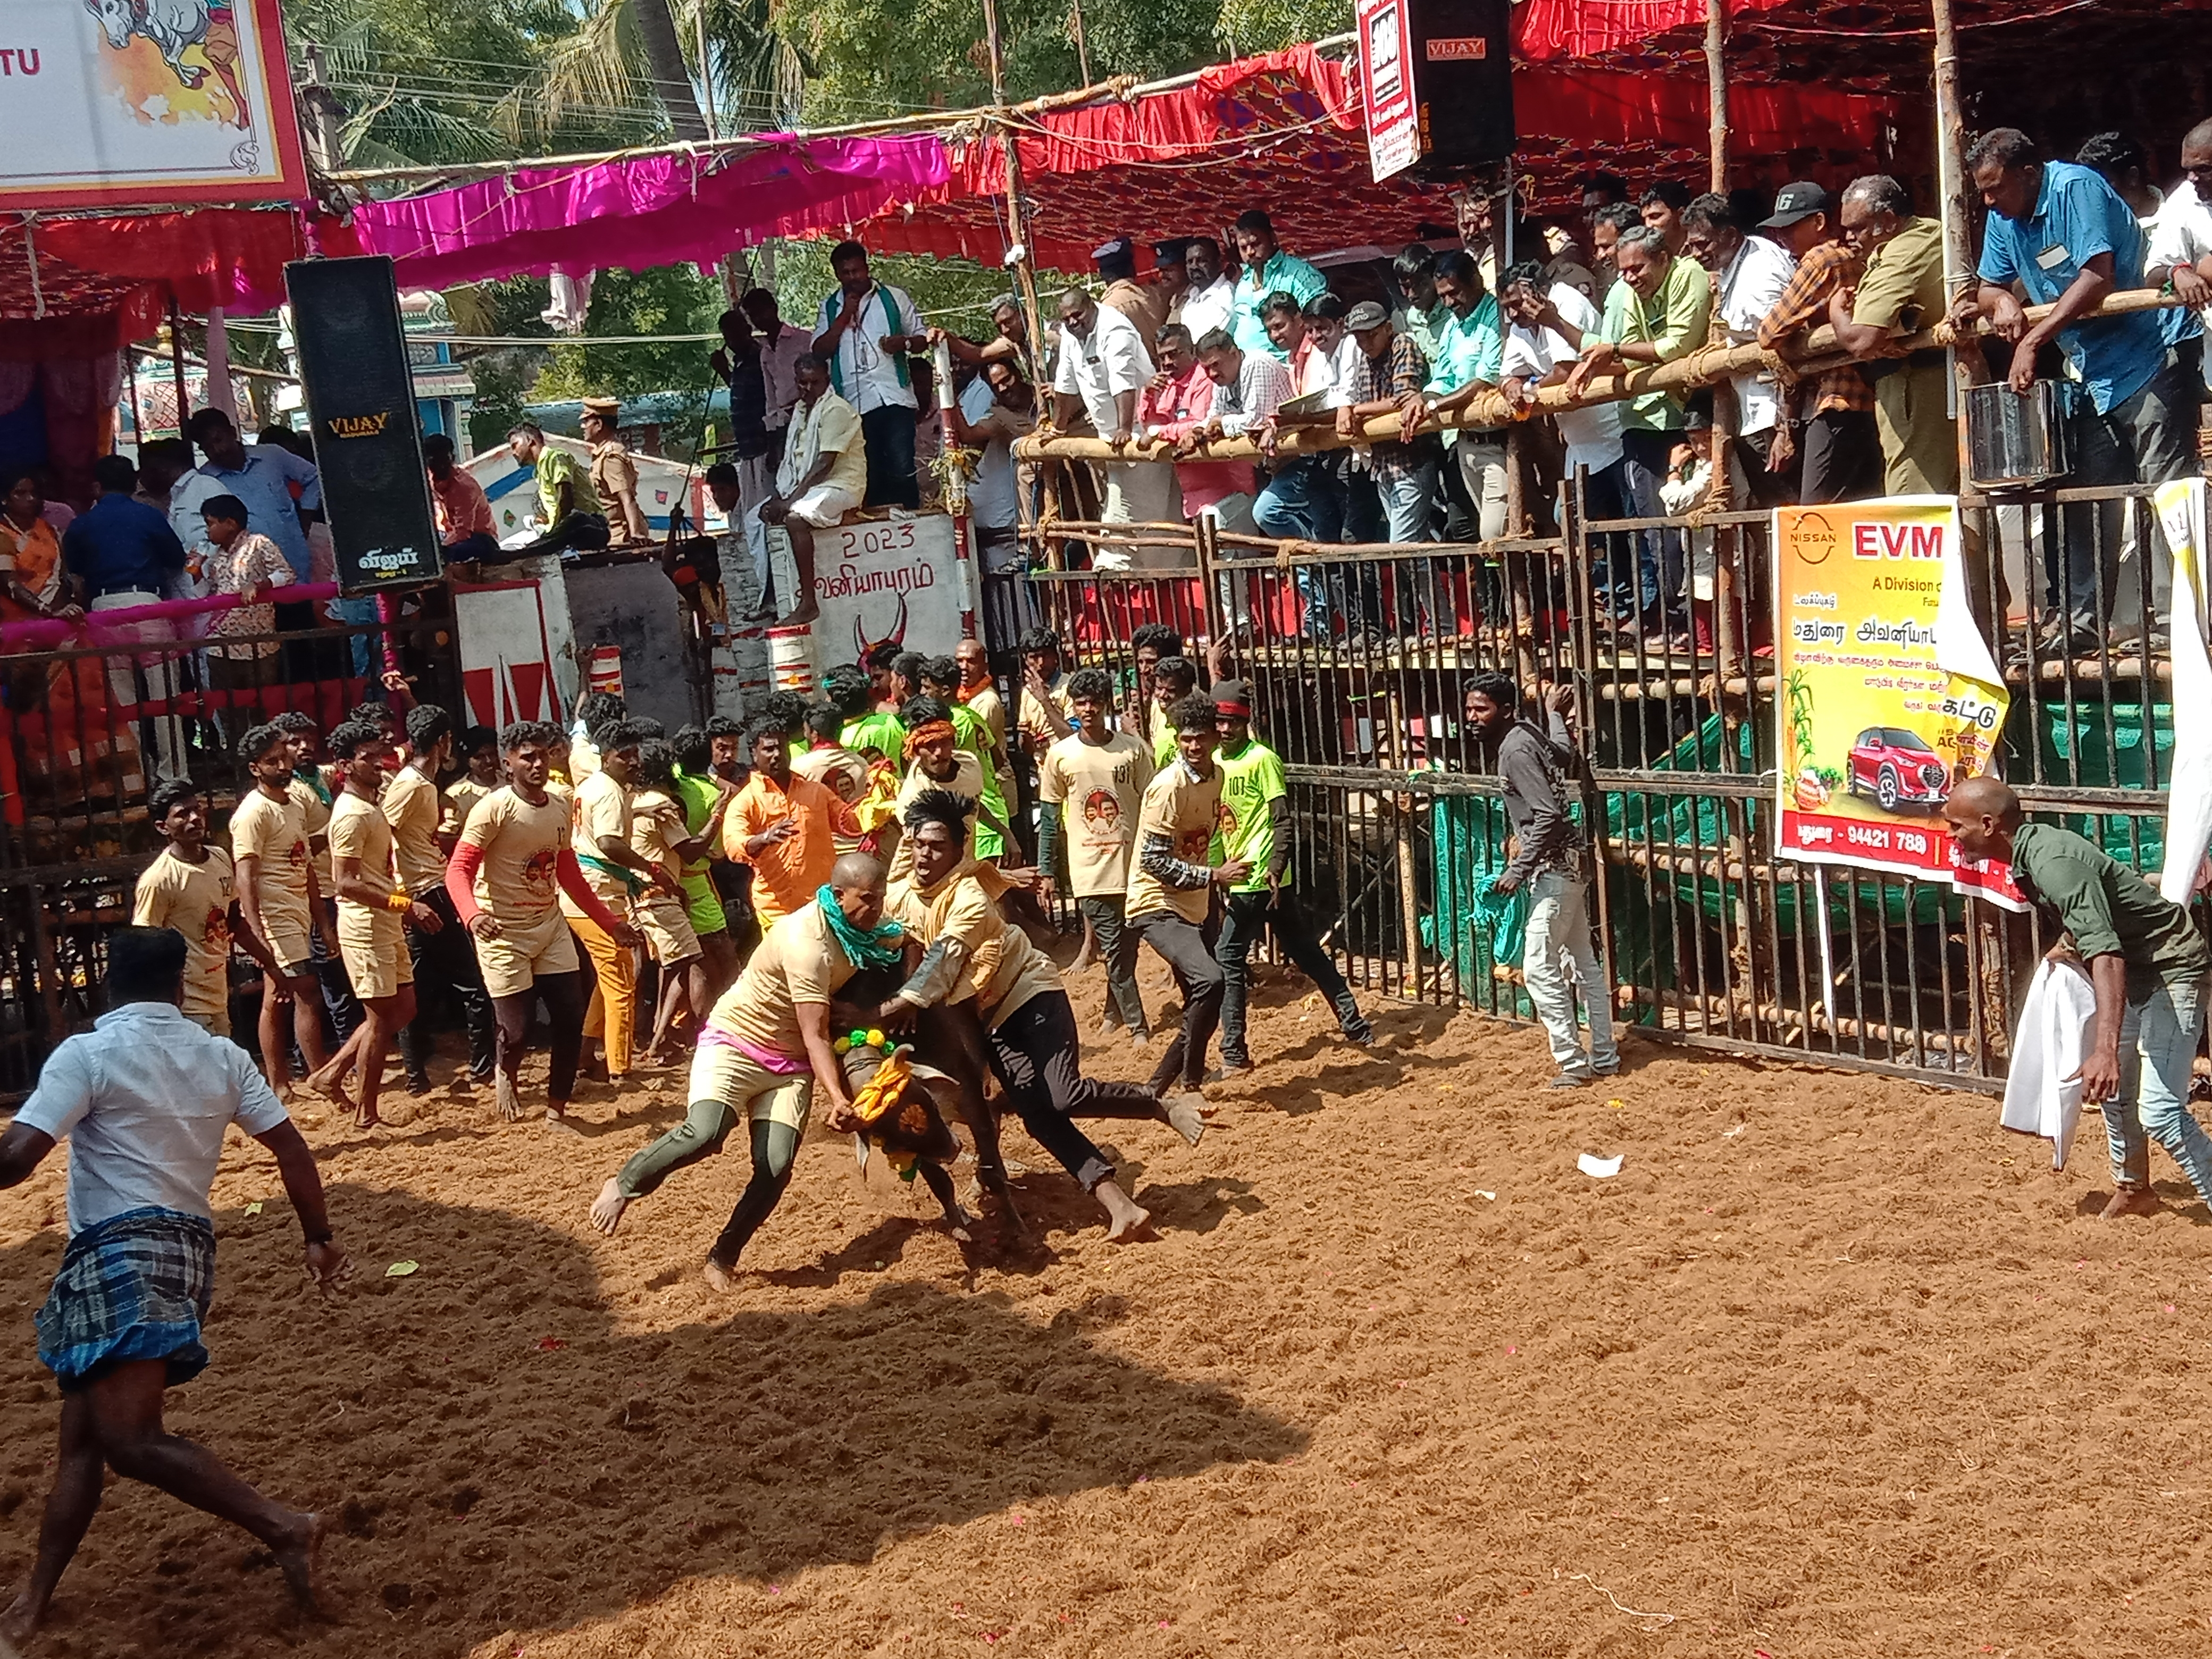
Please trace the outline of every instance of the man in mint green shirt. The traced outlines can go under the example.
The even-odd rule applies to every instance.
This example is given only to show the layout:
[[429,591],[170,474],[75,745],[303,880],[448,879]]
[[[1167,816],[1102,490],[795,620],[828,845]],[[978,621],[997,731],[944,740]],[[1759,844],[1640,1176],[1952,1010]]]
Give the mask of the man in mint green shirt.
[[1262,317],[1262,307],[1270,295],[1279,291],[1291,295],[1302,307],[1327,289],[1326,280],[1313,265],[1282,252],[1277,245],[1269,216],[1263,210],[1253,209],[1240,215],[1232,228],[1243,268],[1234,289],[1229,329],[1240,351],[1262,353],[1285,362],[1289,356],[1269,335]]
[[[1479,393],[1496,388],[1501,379],[1505,328],[1498,298],[1487,290],[1472,256],[1455,249],[1436,257],[1431,281],[1440,309],[1436,327],[1431,380],[1419,392],[1408,394],[1401,405],[1401,434],[1409,438],[1442,416],[1464,409]],[[1477,514],[1479,538],[1486,542],[1504,535],[1507,527],[1508,462],[1504,431],[1499,428],[1462,428],[1453,445],[1453,457]]]
[[1214,757],[1221,784],[1216,863],[1249,862],[1251,872],[1230,890],[1215,954],[1225,980],[1219,1030],[1224,1077],[1251,1069],[1246,1040],[1249,951],[1264,929],[1273,927],[1278,944],[1329,1000],[1345,1037],[1360,1047],[1374,1048],[1376,1039],[1339,969],[1315,938],[1286,884],[1291,837],[1285,769],[1279,754],[1251,736],[1250,686],[1241,680],[1218,683],[1212,691],[1220,744]]
[[[1707,344],[1711,307],[1711,276],[1696,261],[1670,253],[1658,230],[1643,225],[1621,231],[1613,250],[1618,279],[1608,292],[1596,336],[1585,338],[1580,362],[1568,380],[1569,391],[1580,392],[1595,376],[1674,362]],[[1664,511],[1659,491],[1676,444],[1683,441],[1687,414],[1681,400],[1665,392],[1649,392],[1623,404],[1624,486],[1632,517],[1658,518]],[[1686,623],[1686,599],[1682,593],[1683,543],[1675,532],[1651,531],[1640,533],[1638,614],[1645,629],[1656,624],[1669,634]]]

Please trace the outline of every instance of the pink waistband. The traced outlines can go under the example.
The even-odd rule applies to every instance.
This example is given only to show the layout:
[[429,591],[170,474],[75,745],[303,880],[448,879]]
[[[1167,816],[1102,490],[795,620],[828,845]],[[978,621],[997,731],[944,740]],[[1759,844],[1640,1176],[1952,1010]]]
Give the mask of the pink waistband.
[[811,1071],[809,1063],[745,1041],[711,1024],[700,1027],[698,1040],[700,1044],[724,1047],[734,1049],[772,1073],[787,1076],[803,1074]]

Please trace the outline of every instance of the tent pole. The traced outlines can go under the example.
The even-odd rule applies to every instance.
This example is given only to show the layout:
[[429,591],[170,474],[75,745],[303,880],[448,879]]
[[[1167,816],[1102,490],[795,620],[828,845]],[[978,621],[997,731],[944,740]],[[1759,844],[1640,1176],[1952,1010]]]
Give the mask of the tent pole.
[[1705,48],[1709,86],[1711,160],[1710,188],[1713,193],[1726,195],[1728,189],[1728,148],[1729,122],[1724,54],[1726,31],[1725,0],[1708,0]]
[[[1956,39],[1949,0],[1930,0],[1934,34],[1934,83],[1937,118],[1937,167],[1945,249],[1946,289],[1954,302],[1972,287],[1975,280],[1970,236],[1971,216],[1964,161],[1963,115],[1960,90]],[[1971,447],[1967,427],[1966,389],[1975,383],[1979,361],[1978,347],[1963,350],[1955,345],[1950,349],[1962,487],[1971,484]]]
[[994,112],[1004,149],[1006,186],[1006,228],[1010,246],[1008,251],[1024,311],[1033,388],[1042,408],[1044,393],[1042,379],[1044,360],[1042,331],[1032,251],[1028,247],[1022,204],[1022,177],[1017,132],[1006,119],[1003,46],[995,0],[982,0]]
[[185,434],[190,412],[185,378],[185,349],[179,307],[173,291],[169,306],[169,320],[172,342],[172,362],[179,430],[180,436]]

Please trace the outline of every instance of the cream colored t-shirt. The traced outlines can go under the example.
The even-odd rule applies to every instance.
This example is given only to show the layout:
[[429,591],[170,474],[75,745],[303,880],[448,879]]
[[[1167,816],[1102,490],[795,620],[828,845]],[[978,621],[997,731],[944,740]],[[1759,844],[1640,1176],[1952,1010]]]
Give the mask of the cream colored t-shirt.
[[478,907],[499,921],[528,924],[539,921],[556,907],[558,895],[558,854],[567,842],[570,827],[567,802],[549,790],[545,802],[532,806],[507,785],[491,793],[472,810],[459,844],[479,848],[483,854],[474,885]]
[[[632,896],[631,884],[596,866],[611,864],[600,851],[600,838],[611,836],[626,843],[631,839],[633,817],[629,792],[602,769],[588,775],[576,785],[572,808],[571,848],[579,860],[585,882],[597,896],[618,916],[625,915]],[[560,900],[564,915],[580,917],[586,914],[565,891]]]
[[[791,766],[793,773],[825,786],[848,805],[856,805],[867,793],[871,779],[870,764],[866,758],[839,744],[813,748],[792,758]],[[833,829],[832,841],[840,854],[859,850],[862,838]]]
[[[910,764],[896,798],[896,810],[901,833],[889,871],[889,879],[902,880],[912,874],[912,854],[904,827],[904,811],[920,795],[928,789],[943,789],[963,798],[973,807],[979,803],[984,788],[980,762],[975,753],[957,749],[955,776],[950,781],[934,779],[924,773],[919,762]],[[963,854],[971,860],[975,854],[976,816],[972,810],[968,818]]]
[[444,789],[443,793],[448,815],[445,827],[450,832],[457,836],[476,805],[495,791],[493,787],[477,782],[472,775],[465,774]]
[[289,934],[305,941],[312,929],[308,893],[310,860],[299,801],[289,790],[284,801],[274,800],[258,785],[241,799],[233,813],[230,828],[234,863],[250,856],[258,860],[258,900],[264,926],[273,934]]
[[233,942],[228,917],[234,890],[232,857],[211,845],[201,863],[189,863],[165,847],[139,878],[135,890],[132,926],[175,928],[187,942],[183,1010],[188,1016],[226,1013],[228,1001],[228,967]]
[[[329,835],[332,858],[345,857],[359,860],[361,879],[387,896],[394,889],[393,854],[395,841],[392,828],[377,804],[348,790],[340,793],[331,816]],[[340,899],[342,908],[390,915],[385,905],[368,905],[354,899]]]
[[737,983],[717,1001],[708,1022],[750,1045],[797,1060],[807,1058],[796,1010],[800,1004],[829,1004],[836,991],[854,975],[854,968],[830,933],[818,903],[810,902],[775,922],[752,955]]
[[445,863],[437,837],[445,804],[436,784],[410,765],[393,775],[382,797],[382,813],[392,829],[398,870],[410,896],[419,899],[442,884]]
[[327,901],[335,894],[327,837],[333,805],[326,803],[313,784],[295,775],[287,782],[287,791],[301,811],[303,834],[307,842],[321,896]]
[[967,951],[962,981],[945,999],[950,1005],[974,999],[979,1015],[992,1030],[1037,994],[1064,988],[1054,966],[1019,927],[1009,925],[969,865],[927,894],[912,879],[894,883],[887,891],[886,913],[907,929],[909,939],[925,949],[944,937],[958,940]]
[[[1018,730],[1040,751],[1059,738],[1059,734],[1036,694],[1025,683],[1021,689],[1018,708]],[[1046,694],[1052,708],[1058,712],[1063,722],[1073,725],[1072,699],[1069,692],[1070,677],[1064,673]]]
[[1135,827],[1146,788],[1153,775],[1152,757],[1143,740],[1129,732],[1115,732],[1103,744],[1092,744],[1078,733],[1053,744],[1037,771],[1039,799],[1047,805],[1063,805],[1063,843],[1066,852],[1071,890],[1075,897],[1122,896],[1132,876]]
[[683,805],[664,791],[652,789],[639,793],[630,800],[631,823],[630,845],[642,856],[667,870],[672,876],[682,876],[683,863],[672,844],[688,837]]
[[1164,833],[1173,839],[1173,856],[1200,866],[1210,864],[1210,848],[1218,821],[1220,781],[1218,772],[1202,782],[1194,778],[1188,766],[1178,760],[1158,771],[1146,788],[1139,813],[1127,902],[1127,915],[1131,917],[1169,910],[1196,926],[1205,922],[1211,896],[1208,889],[1177,890],[1166,887],[1141,866],[1141,852],[1147,836]]

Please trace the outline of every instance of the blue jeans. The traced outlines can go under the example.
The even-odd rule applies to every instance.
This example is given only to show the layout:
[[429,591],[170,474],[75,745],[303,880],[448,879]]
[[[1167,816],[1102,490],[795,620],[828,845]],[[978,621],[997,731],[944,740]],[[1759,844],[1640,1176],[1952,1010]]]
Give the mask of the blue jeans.
[[[1616,615],[1637,614],[1648,621],[1685,621],[1687,604],[1682,597],[1684,546],[1680,532],[1656,528],[1636,532],[1638,583],[1634,611],[1616,608]],[[1630,428],[1623,431],[1624,454],[1622,487],[1631,517],[1656,519],[1666,515],[1658,487],[1667,472],[1670,453],[1681,435],[1677,432]],[[1616,603],[1625,597],[1615,592]]]
[[2118,1097],[2103,1107],[2114,1178],[2122,1186],[2148,1188],[2148,1141],[2154,1139],[2165,1147],[2208,1203],[2212,1203],[2212,1142],[2187,1107],[2192,1064],[2204,1020],[2206,985],[2203,981],[2185,986],[2161,984],[2139,1000],[2129,999],[2119,1031],[2119,1089]]
[[[352,598],[335,599],[330,602],[331,614],[351,627],[374,625],[379,620],[378,603],[374,596],[359,596]],[[371,678],[372,640],[368,635],[355,634],[349,640],[353,671],[357,677]]]
[[[1341,541],[1348,499],[1341,479],[1335,475],[1328,454],[1295,458],[1279,466],[1255,499],[1253,515],[1262,536],[1332,544]],[[1295,577],[1305,605],[1305,633],[1322,635],[1330,632],[1332,614],[1337,607],[1328,590],[1334,589],[1340,599],[1342,575],[1333,573],[1326,581],[1302,567]]]

